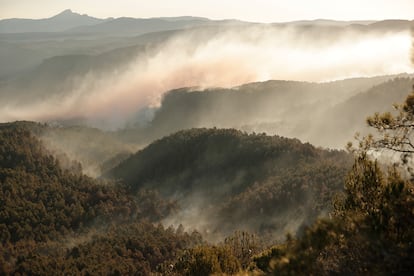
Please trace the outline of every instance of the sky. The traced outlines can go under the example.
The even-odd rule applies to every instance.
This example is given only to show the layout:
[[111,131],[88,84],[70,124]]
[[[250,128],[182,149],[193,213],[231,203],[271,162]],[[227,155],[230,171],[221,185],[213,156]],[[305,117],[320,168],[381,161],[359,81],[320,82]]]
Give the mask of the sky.
[[45,18],[50,17],[66,9],[71,9],[75,12],[101,18],[126,16],[146,18],[151,17],[176,16],[188,15],[205,17],[213,19],[237,19],[255,22],[282,22],[308,19],[363,20],[399,19],[414,20],[414,0],[207,0],[203,1],[185,0],[64,0],[0,0],[0,19],[9,18]]

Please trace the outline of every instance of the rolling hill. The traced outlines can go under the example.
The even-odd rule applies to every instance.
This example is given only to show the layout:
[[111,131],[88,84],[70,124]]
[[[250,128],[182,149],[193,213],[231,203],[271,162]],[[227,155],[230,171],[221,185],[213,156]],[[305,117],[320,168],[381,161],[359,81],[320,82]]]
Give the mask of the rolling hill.
[[301,226],[314,220],[319,215],[330,208],[329,198],[336,192],[342,190],[344,177],[350,165],[351,157],[344,152],[318,149],[309,144],[303,144],[298,140],[260,134],[248,134],[232,129],[191,129],[173,134],[156,141],[125,160],[104,176],[121,181],[134,191],[145,189],[155,190],[165,197],[177,201],[182,209],[176,214],[167,218],[165,223],[182,224],[188,228],[197,229],[213,240],[230,234],[237,229],[252,231],[270,235],[274,238],[283,238],[285,231],[297,231]]

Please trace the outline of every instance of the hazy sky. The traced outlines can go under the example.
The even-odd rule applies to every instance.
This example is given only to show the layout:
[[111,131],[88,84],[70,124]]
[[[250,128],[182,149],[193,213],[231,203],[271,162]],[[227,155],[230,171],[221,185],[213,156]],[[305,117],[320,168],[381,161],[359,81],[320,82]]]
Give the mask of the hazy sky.
[[414,0],[207,0],[203,1],[185,0],[66,0],[0,0],[0,18],[43,18],[52,16],[66,9],[71,9],[76,12],[102,18],[126,16],[135,17],[155,17],[188,15],[208,17],[213,19],[232,18],[250,21],[265,22],[291,21],[295,20],[324,18],[328,19],[345,20],[414,19]]

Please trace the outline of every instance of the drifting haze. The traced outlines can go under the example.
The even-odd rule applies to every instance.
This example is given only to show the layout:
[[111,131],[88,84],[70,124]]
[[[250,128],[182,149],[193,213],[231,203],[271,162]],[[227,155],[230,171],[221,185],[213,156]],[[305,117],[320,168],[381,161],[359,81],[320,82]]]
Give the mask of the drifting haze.
[[343,30],[338,35],[336,30],[328,30],[323,34],[316,30],[305,30],[298,28],[267,25],[248,25],[248,26],[221,28],[217,30],[192,30],[181,32],[161,43],[154,49],[139,53],[125,68],[113,70],[110,74],[98,76],[92,71],[85,75],[76,79],[76,86],[63,93],[23,105],[19,102],[3,104],[0,111],[0,120],[5,121],[25,119],[36,120],[54,120],[76,118],[86,119],[91,125],[113,128],[122,127],[127,120],[141,108],[158,106],[164,93],[172,89],[182,87],[230,87],[249,82],[277,79],[321,82],[352,77],[382,75],[413,71],[410,62],[411,39],[409,32],[380,33],[376,32],[367,33]]

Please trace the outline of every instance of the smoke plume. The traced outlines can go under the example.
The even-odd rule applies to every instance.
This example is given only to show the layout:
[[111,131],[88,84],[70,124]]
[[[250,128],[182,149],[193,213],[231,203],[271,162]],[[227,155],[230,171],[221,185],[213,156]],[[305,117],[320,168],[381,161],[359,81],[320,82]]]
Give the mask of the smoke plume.
[[168,39],[152,50],[144,54],[139,54],[122,70],[115,70],[103,77],[97,75],[92,71],[78,80],[75,88],[62,94],[25,105],[5,103],[0,107],[0,120],[5,121],[20,119],[38,120],[42,121],[73,118],[86,118],[91,125],[101,126],[102,121],[109,128],[120,127],[134,114],[144,107],[157,107],[164,93],[172,89],[182,87],[231,87],[245,83],[273,79],[294,80],[320,82],[362,76],[384,75],[412,71],[410,60],[411,42],[409,32],[387,33],[366,33],[351,31],[343,31],[339,34],[328,34],[320,35],[316,32],[307,33],[300,29],[267,25],[260,25],[243,28],[230,28],[206,33],[196,30],[182,32]]

